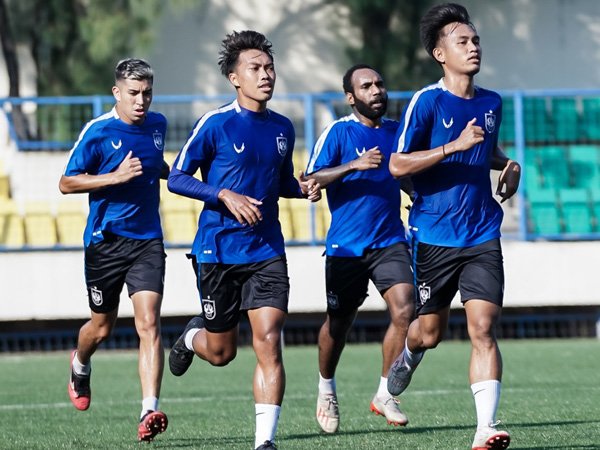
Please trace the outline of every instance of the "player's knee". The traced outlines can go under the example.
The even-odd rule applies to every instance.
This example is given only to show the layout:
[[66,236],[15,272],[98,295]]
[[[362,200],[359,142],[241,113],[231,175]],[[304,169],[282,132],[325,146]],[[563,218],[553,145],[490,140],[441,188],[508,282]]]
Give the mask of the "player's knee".
[[442,341],[443,337],[440,333],[433,333],[422,336],[422,347],[428,349],[432,349],[436,348],[441,341]]
[[235,349],[229,350],[225,349],[223,350],[212,354],[206,359],[210,364],[214,366],[221,367],[228,365],[232,361],[234,360],[237,354],[237,350]]

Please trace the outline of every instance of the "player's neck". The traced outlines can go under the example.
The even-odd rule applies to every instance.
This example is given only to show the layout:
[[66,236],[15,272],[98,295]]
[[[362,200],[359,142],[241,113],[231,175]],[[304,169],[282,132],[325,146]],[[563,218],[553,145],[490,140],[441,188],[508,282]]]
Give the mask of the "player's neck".
[[247,97],[238,95],[237,97],[237,101],[240,106],[245,109],[254,112],[259,113],[263,112],[267,110],[267,101],[259,101],[251,99]]
[[359,113],[356,109],[357,108],[353,108],[353,112],[356,117],[359,121],[359,122],[368,127],[373,128],[378,128],[380,127],[382,122],[382,118],[381,117],[377,119],[371,119]]
[[446,72],[443,78],[443,82],[446,88],[455,96],[467,99],[474,97],[474,80],[473,76],[465,74],[454,74]]

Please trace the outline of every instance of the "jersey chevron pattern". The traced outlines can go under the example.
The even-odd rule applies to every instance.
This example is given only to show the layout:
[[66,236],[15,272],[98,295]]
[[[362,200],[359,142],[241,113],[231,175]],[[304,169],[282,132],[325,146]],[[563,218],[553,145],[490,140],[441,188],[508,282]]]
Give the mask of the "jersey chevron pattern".
[[[284,242],[278,217],[279,212],[278,203],[279,197],[297,198],[301,196],[300,187],[293,173],[292,155],[295,139],[294,129],[289,119],[268,109],[259,113],[246,110],[235,101],[230,104],[207,113],[196,124],[189,138],[176,158],[174,169],[188,175],[193,175],[200,169],[202,180],[194,181],[199,185],[204,184],[206,196],[195,195],[182,184],[175,186],[177,192],[197,198],[205,202],[199,220],[199,228],[191,251],[201,263],[243,264],[263,261],[284,254]],[[241,225],[222,203],[217,200],[218,190],[225,189],[257,199],[263,203],[259,206],[263,219],[255,226]],[[173,177],[173,183],[181,183],[181,178]]]
[[482,127],[485,133],[484,140],[467,151],[454,153],[435,166],[412,177],[416,195],[409,216],[409,228],[417,241],[439,246],[456,247],[469,247],[500,237],[500,227],[503,215],[500,205],[492,196],[490,175],[491,157],[497,145],[502,115],[501,97],[495,92],[476,87],[473,99],[459,98],[447,90],[442,80],[417,92],[412,98],[403,115],[396,139],[395,152],[411,152],[436,148],[457,139],[470,120],[476,118],[475,125]]
[[115,171],[130,151],[141,161],[143,174],[123,184],[108,187],[89,193],[89,214],[84,236],[84,246],[103,241],[103,232],[109,232],[122,236],[135,239],[163,238],[159,213],[160,174],[163,166],[164,154],[164,146],[167,122],[163,115],[149,111],[142,125],[131,125],[121,121],[113,107],[111,111],[96,118],[86,124],[70,152],[64,175],[73,176],[81,174],[100,175]]
[[353,113],[336,121],[329,125],[322,134],[315,145],[308,164],[307,173],[311,174],[322,169],[334,167],[347,163],[358,158],[366,151],[377,145],[385,158],[379,168],[353,172],[327,186],[326,191],[332,218],[326,241],[326,255],[331,256],[354,257],[363,255],[365,249],[383,248],[405,240],[405,230],[400,218],[400,183],[391,176],[388,166],[398,122],[384,119],[379,128],[371,128],[361,123]]

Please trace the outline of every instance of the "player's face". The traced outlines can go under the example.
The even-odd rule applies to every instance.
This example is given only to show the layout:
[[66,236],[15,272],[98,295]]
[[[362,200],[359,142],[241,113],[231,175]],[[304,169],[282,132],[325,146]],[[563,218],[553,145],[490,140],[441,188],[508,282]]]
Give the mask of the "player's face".
[[443,37],[440,40],[438,48],[434,49],[434,57],[441,63],[445,70],[458,74],[463,74],[472,76],[478,73],[480,68],[482,52],[480,44],[480,39],[474,28],[470,25],[453,23],[445,26],[441,33]]
[[116,85],[112,89],[113,95],[116,100],[116,109],[119,116],[125,123],[138,125],[144,122],[152,100],[152,81],[148,80],[143,80],[126,79],[117,81]]
[[351,106],[361,115],[372,121],[376,121],[386,113],[388,95],[383,80],[379,74],[371,69],[366,68],[356,70],[353,74],[351,79],[354,92],[353,94],[348,94],[348,100]]
[[238,63],[235,69],[229,76],[230,82],[236,87],[238,100],[242,107],[255,111],[261,111],[265,109],[267,103],[271,98],[273,94],[276,77],[273,61],[269,55],[257,49],[249,49],[241,52],[238,58]]

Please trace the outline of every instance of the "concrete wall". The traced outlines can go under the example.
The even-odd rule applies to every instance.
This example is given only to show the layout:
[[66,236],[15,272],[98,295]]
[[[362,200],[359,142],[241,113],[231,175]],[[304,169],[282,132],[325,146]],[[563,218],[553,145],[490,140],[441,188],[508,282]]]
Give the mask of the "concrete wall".
[[[600,305],[598,269],[600,265],[600,242],[562,243],[531,243],[508,241],[503,243],[506,275],[505,307],[526,306]],[[0,253],[0,284],[2,291],[0,298],[0,321],[36,319],[83,318],[89,316],[84,281],[82,252],[62,252]],[[319,247],[294,247],[287,250],[291,285],[290,312],[325,311],[324,260],[321,256],[323,249]],[[185,250],[168,250],[163,316],[196,314],[199,310],[198,296],[195,287],[195,278],[189,262],[185,256]],[[377,310],[384,308],[384,303],[371,285],[370,295],[363,308]],[[121,303],[121,316],[132,316],[131,303],[124,293]],[[454,306],[459,307],[459,302],[455,299]]]

